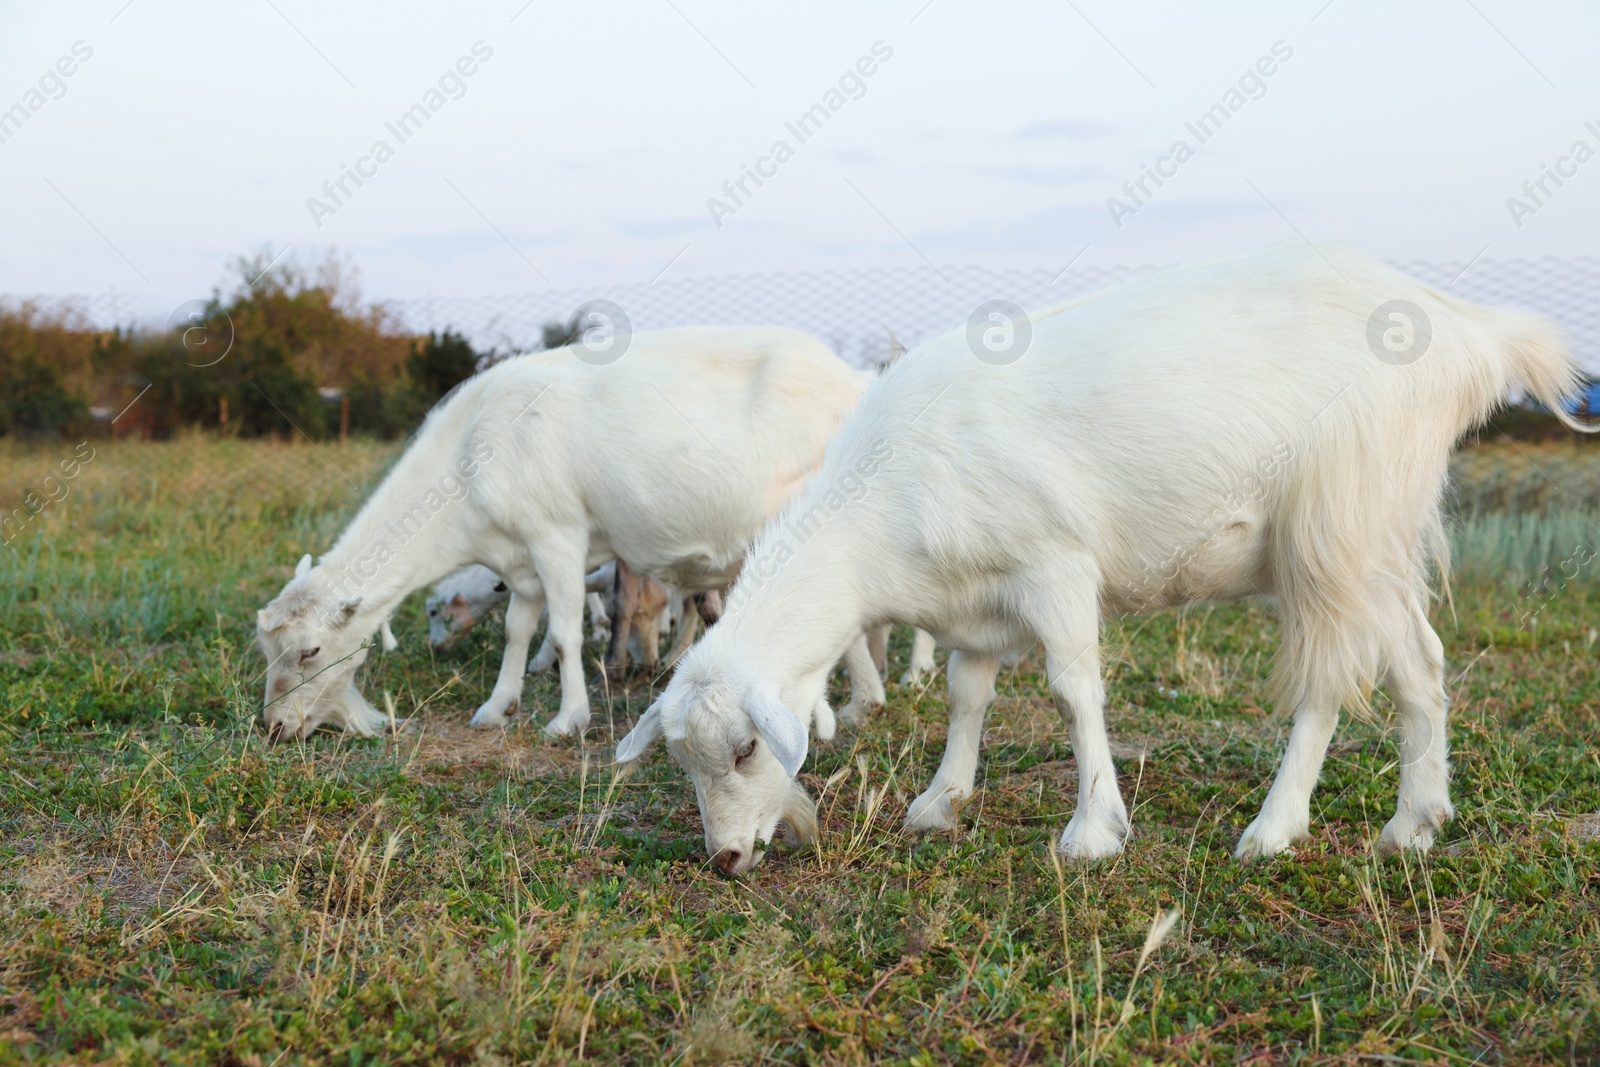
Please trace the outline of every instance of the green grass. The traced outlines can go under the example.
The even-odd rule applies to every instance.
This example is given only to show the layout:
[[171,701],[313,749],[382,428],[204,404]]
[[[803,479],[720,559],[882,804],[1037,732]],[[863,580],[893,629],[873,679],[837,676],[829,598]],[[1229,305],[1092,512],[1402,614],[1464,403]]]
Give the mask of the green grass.
[[[1034,659],[1003,675],[987,732],[981,791],[963,807],[961,832],[922,838],[899,832],[906,804],[933,776],[944,736],[944,682],[901,691],[869,726],[816,749],[803,774],[821,809],[818,851],[779,850],[742,882],[723,880],[706,863],[692,788],[662,752],[614,782],[610,746],[650,699],[651,678],[591,693],[600,725],[584,744],[548,741],[525,725],[502,734],[464,727],[498,668],[498,637],[483,626],[445,656],[428,654],[418,596],[395,622],[403,649],[368,666],[363,688],[420,724],[399,738],[267,746],[257,726],[263,660],[253,646],[253,612],[277,591],[301,551],[324,549],[394,453],[387,445],[300,447],[184,440],[167,445],[107,444],[0,559],[0,1063],[689,1063],[1278,1062],[1582,1063],[1600,1060],[1600,824],[1581,817],[1600,812],[1600,586],[1590,565],[1567,580],[1538,576],[1582,527],[1560,513],[1590,513],[1600,453],[1485,447],[1460,460],[1455,602],[1434,612],[1448,654],[1456,819],[1427,858],[1375,859],[1368,846],[1394,807],[1395,749],[1384,724],[1343,724],[1313,804],[1315,835],[1291,858],[1240,868],[1230,850],[1261,802],[1288,730],[1264,693],[1277,625],[1262,605],[1231,605],[1115,622],[1105,632],[1111,730],[1136,835],[1117,861],[1058,869],[1048,849],[1072,808],[1075,768]],[[15,502],[71,447],[0,445],[0,501]],[[1540,519],[1504,518],[1505,492],[1560,455],[1555,491],[1511,501]],[[557,705],[553,679],[528,682],[536,723]],[[1175,910],[1182,917],[1140,963],[1153,918]]]

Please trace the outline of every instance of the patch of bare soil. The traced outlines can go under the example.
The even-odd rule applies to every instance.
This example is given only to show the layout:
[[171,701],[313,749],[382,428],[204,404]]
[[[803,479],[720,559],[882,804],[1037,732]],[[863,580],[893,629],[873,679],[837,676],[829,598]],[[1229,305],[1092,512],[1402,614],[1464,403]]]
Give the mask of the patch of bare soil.
[[[572,741],[549,742],[530,726],[482,729],[468,726],[466,722],[440,717],[419,722],[402,734],[397,742],[404,757],[403,773],[418,780],[437,781],[457,775],[464,770],[486,768],[530,778],[562,773],[577,773],[583,760],[583,749]],[[609,746],[591,743],[588,747],[591,771],[611,759]]]

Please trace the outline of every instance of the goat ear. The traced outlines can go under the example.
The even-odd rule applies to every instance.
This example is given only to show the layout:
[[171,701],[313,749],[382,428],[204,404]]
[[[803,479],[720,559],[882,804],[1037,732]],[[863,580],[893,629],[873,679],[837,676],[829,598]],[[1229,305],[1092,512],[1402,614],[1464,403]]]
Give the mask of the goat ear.
[[753,691],[747,698],[745,708],[752,721],[791,779],[798,773],[806,757],[808,745],[808,732],[804,723],[781,702],[775,687]]
[[297,565],[295,570],[294,577],[298,579],[306,575],[312,568],[313,563],[311,554],[307,553],[302,556]]
[[258,629],[264,632],[270,632],[282,626],[285,620],[285,616],[282,608],[274,604],[270,604],[257,612]]
[[394,652],[398,647],[398,643],[392,631],[389,619],[385,618],[381,625],[381,632],[382,648],[384,652]]
[[891,328],[886,327],[889,341],[889,355],[884,367],[892,366],[906,353],[907,349],[898,339]]
[[349,622],[362,603],[362,598],[350,598],[340,601],[337,611],[331,622],[336,626],[341,626]]
[[658,701],[650,706],[634,727],[618,744],[615,758],[618,763],[628,763],[641,757],[662,734],[662,727],[660,719],[660,702]]

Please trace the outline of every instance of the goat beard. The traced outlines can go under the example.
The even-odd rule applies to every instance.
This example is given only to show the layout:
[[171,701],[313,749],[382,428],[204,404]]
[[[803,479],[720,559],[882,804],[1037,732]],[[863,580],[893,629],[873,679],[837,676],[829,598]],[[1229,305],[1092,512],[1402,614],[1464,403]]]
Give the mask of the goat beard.
[[789,845],[810,846],[816,842],[818,835],[818,824],[815,804],[798,782],[793,782],[780,817],[784,839]]

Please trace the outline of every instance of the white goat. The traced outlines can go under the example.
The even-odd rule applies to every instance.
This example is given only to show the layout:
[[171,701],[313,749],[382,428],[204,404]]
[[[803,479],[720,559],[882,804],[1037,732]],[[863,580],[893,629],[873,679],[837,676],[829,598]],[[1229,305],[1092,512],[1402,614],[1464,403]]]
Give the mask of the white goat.
[[[1553,326],[1533,315],[1472,307],[1346,249],[1284,248],[1163,273],[1034,316],[1029,346],[1008,364],[962,332],[920,347],[884,375],[836,437],[822,470],[754,546],[722,620],[687,656],[667,689],[618,746],[618,760],[636,759],[657,736],[693,777],[710,855],[730,875],[749,869],[781,820],[803,832],[816,824],[812,803],[796,782],[827,670],[852,634],[883,619],[914,621],[954,649],[949,666],[951,720],[945,755],[931,786],[911,803],[906,823],[921,830],[953,826],[952,800],[972,792],[984,716],[1001,654],[1042,641],[1050,686],[1070,733],[1078,769],[1078,805],[1059,842],[1063,852],[1086,860],[1118,853],[1130,828],[1105,733],[1098,639],[1100,617],[1215,599],[1270,595],[1283,622],[1273,689],[1295,720],[1277,780],[1236,850],[1241,860],[1280,853],[1309,832],[1309,801],[1342,706],[1362,708],[1374,682],[1385,683],[1400,716],[1399,803],[1379,845],[1425,849],[1453,811],[1448,795],[1442,646],[1427,619],[1429,557],[1444,547],[1439,508],[1451,446],[1519,386],[1558,412],[1576,369]],[[820,739],[832,730],[825,716],[814,722]]]
[[507,360],[466,381],[431,413],[411,446],[317,567],[304,559],[293,580],[258,615],[258,638],[268,660],[264,719],[273,736],[304,736],[325,722],[370,735],[389,724],[356,690],[353,678],[367,654],[366,641],[407,593],[469,562],[482,563],[501,575],[513,594],[506,613],[507,649],[496,687],[471,720],[477,725],[501,724],[521,698],[527,650],[544,602],[549,602],[549,634],[560,659],[562,707],[545,729],[554,735],[580,732],[590,717],[581,653],[585,571],[606,559],[626,558],[637,571],[689,593],[725,587],[755,536],[821,463],[829,436],[861,398],[859,377],[819,341],[794,331],[762,328],[693,328],[634,335],[621,358],[602,365],[582,345]]

